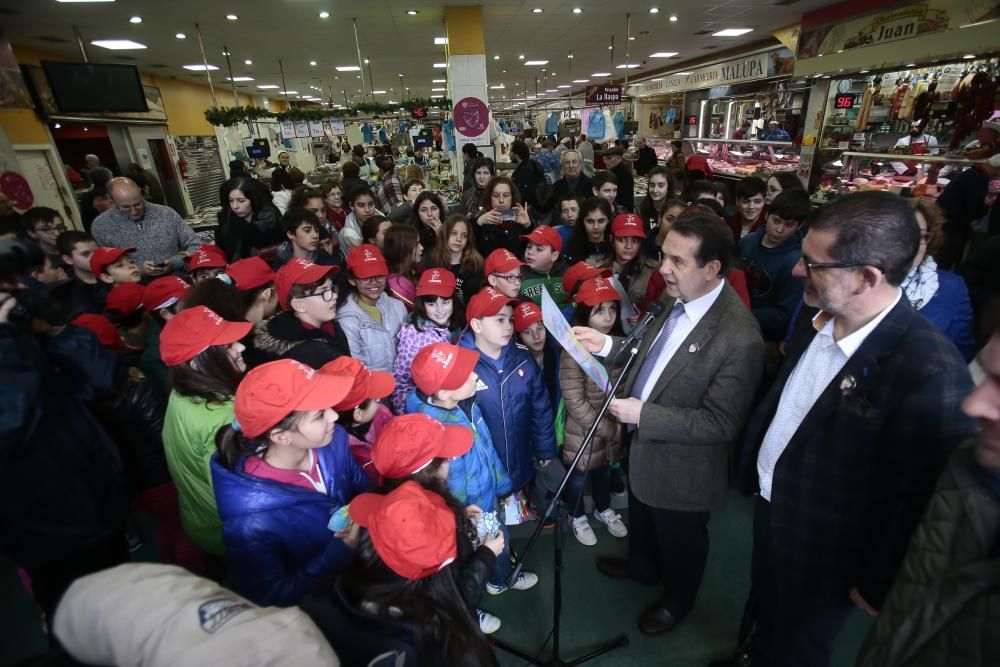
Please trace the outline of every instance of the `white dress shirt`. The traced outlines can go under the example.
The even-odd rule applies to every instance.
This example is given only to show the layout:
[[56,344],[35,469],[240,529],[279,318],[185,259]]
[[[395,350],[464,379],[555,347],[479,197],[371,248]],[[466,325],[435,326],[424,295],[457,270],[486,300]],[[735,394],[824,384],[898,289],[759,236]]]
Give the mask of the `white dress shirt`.
[[833,337],[835,318],[831,318],[816,335],[788,378],[780,398],[777,410],[765,435],[758,455],[757,466],[761,497],[770,502],[774,469],[778,460],[815,402],[864,341],[898,303],[903,293],[899,290],[893,302],[867,324],[839,341],[835,341]]

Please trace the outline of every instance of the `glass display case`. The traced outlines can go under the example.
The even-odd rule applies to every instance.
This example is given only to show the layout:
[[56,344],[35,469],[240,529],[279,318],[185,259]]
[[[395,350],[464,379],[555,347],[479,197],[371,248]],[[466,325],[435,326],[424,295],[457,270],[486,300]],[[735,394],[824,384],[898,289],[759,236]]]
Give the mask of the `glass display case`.
[[671,143],[674,140],[665,138],[647,138],[646,143],[655,151],[659,165],[664,165],[671,157],[673,153],[673,149]]
[[984,164],[986,159],[970,159],[957,155],[917,155],[901,153],[882,153],[851,151],[843,151],[838,162],[843,162],[837,175],[820,186],[813,196],[814,203],[823,203],[843,194],[867,190],[885,190],[906,196],[914,196],[935,199],[955,175],[977,163]]
[[796,173],[799,167],[800,147],[792,142],[760,141],[737,141],[722,139],[684,139],[686,155],[701,155],[705,157],[714,175],[739,179],[750,174],[766,178],[777,172],[787,172]]

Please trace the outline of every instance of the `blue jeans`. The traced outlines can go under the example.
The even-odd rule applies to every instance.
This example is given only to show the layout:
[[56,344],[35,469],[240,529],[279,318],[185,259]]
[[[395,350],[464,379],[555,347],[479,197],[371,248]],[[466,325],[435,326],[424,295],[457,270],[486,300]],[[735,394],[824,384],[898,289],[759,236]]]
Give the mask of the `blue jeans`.
[[510,553],[510,540],[508,528],[504,522],[504,514],[501,508],[499,517],[501,524],[501,530],[504,536],[504,546],[503,550],[497,557],[491,571],[490,576],[489,583],[498,586],[505,586],[508,578],[513,570]]
[[609,464],[583,472],[574,470],[565,489],[563,497],[566,506],[570,508],[570,513],[574,518],[584,516],[584,504],[582,491],[588,478],[591,483],[592,497],[595,509],[600,512],[610,508],[610,473],[611,469]]

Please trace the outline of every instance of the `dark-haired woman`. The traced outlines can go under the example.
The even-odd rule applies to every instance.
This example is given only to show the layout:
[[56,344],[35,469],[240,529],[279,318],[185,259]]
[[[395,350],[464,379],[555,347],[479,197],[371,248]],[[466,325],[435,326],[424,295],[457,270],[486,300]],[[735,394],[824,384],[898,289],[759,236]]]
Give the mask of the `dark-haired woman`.
[[609,202],[605,199],[592,197],[584,201],[569,241],[564,248],[564,255],[570,264],[581,260],[592,266],[599,267],[609,266],[611,255],[610,230],[613,211]]
[[432,191],[423,191],[413,200],[412,211],[409,217],[409,224],[418,231],[420,243],[426,252],[432,251],[437,242],[437,234],[447,215],[447,207],[436,193]]
[[242,356],[243,346],[239,341],[250,332],[251,323],[227,321],[203,305],[182,311],[170,319],[161,333],[160,348],[164,363],[170,368],[172,388],[163,425],[164,449],[170,473],[177,487],[183,527],[190,538],[211,554],[224,554],[220,523],[209,471],[209,461],[215,450],[215,434],[222,425],[231,422],[233,415],[233,395],[246,368]]
[[490,157],[477,158],[471,163],[470,168],[473,178],[472,186],[466,188],[462,195],[459,212],[468,215],[472,214],[484,207],[484,196],[485,189],[490,180],[495,174],[495,163]]
[[390,271],[387,281],[386,294],[403,302],[407,312],[412,312],[415,296],[416,283],[419,278],[424,247],[420,241],[418,232],[409,224],[393,224],[384,235],[383,253]]
[[470,224],[473,228],[477,247],[484,258],[497,249],[505,248],[519,257],[523,255],[523,244],[520,240],[520,236],[528,233],[532,225],[526,209],[521,204],[521,196],[518,187],[511,178],[504,176],[494,176],[487,184],[483,197],[483,208],[469,213]]
[[650,259],[658,260],[660,256],[660,249],[655,243],[660,216],[667,201],[671,198],[672,194],[670,187],[669,172],[667,167],[655,166],[648,173],[648,190],[647,195],[640,204],[639,213],[642,218],[646,237],[642,247],[642,254]]
[[348,452],[346,430],[335,425],[337,414],[331,407],[346,397],[353,385],[354,377],[317,372],[291,360],[279,360],[251,369],[237,387],[232,421],[218,430],[216,441],[218,451],[211,461],[211,473],[234,590],[259,605],[291,606],[297,604],[319,579],[349,564],[353,554],[348,531],[332,532],[328,526],[332,515],[368,486],[367,477]]
[[282,241],[282,233],[280,225],[280,213],[270,200],[267,193],[259,183],[247,177],[242,177],[228,180],[219,191],[223,194],[215,239],[216,243],[225,253],[228,262],[255,255],[263,250],[272,248]]

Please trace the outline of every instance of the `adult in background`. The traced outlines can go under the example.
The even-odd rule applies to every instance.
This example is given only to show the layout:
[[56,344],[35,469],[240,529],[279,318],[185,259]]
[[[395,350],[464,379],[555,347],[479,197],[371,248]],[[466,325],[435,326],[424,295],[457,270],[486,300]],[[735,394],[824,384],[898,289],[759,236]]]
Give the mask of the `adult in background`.
[[604,157],[606,169],[614,173],[618,181],[618,189],[615,201],[622,206],[629,212],[634,212],[635,208],[634,179],[631,166],[624,159],[624,148],[618,146],[601,152]]
[[466,188],[463,192],[458,212],[467,215],[474,213],[484,207],[483,196],[486,187],[490,180],[495,174],[495,166],[492,159],[484,157],[473,160],[470,166],[474,180],[472,187]]
[[511,145],[511,161],[516,165],[511,177],[514,181],[520,193],[520,199],[526,206],[530,206],[533,212],[537,212],[540,207],[547,202],[543,200],[540,186],[546,183],[543,169],[539,163],[531,157],[531,153],[526,143],[520,140],[515,140]]
[[472,163],[475,159],[483,156],[472,142],[468,142],[462,145],[461,151],[464,167],[463,186],[463,190],[468,189],[474,181],[472,169]]
[[672,150],[671,157],[667,160],[666,165],[670,175],[670,181],[671,191],[678,195],[683,192],[686,187],[688,179],[687,168],[683,151],[683,144],[681,140],[676,139],[671,141],[671,146]]
[[936,201],[945,215],[945,223],[943,229],[943,244],[934,257],[938,264],[947,271],[961,262],[970,233],[972,224],[987,214],[986,197],[988,193],[990,180],[1000,175],[1000,154],[995,154],[985,164],[976,163],[951,179]]
[[125,176],[131,177],[138,182],[134,177],[137,175],[144,178],[148,189],[146,196],[146,200],[155,204],[166,205],[164,190],[158,178],[152,170],[144,169],[139,163],[130,163]]
[[145,277],[154,277],[184,270],[183,253],[192,253],[202,244],[197,235],[172,208],[147,202],[143,198],[139,188],[130,178],[118,177],[107,182],[107,192],[114,206],[94,219],[91,232],[98,245],[104,247],[137,248],[131,255]]
[[587,176],[592,176],[594,169],[594,164],[595,154],[593,144],[588,140],[586,135],[581,135],[576,148],[581,157],[581,168],[583,173]]
[[281,215],[270,199],[269,194],[253,179],[245,177],[228,180],[220,189],[222,209],[219,214],[215,242],[225,253],[229,263],[258,254],[262,250],[276,246],[283,240],[280,222]]
[[[711,512],[724,506],[728,486],[729,446],[745,424],[762,371],[763,343],[757,322],[724,277],[734,252],[731,233],[711,214],[691,213],[680,216],[666,234],[660,271],[666,283],[666,307],[647,332],[637,359],[622,385],[627,398],[613,399],[609,411],[631,431],[628,559],[598,557],[597,568],[611,578],[633,578],[651,585],[663,582],[658,600],[639,616],[638,627],[644,635],[664,635],[693,610],[709,551],[708,524]],[[574,333],[591,352],[603,357],[621,348],[621,341],[584,327],[574,327]]]
[[566,150],[562,156],[562,178],[556,180],[553,186],[553,196],[557,201],[562,197],[568,194],[576,194],[585,199],[593,196],[593,183],[590,177],[583,173],[583,159],[580,152],[575,150]]
[[639,144],[635,166],[636,172],[639,176],[646,176],[651,169],[657,166],[658,160],[655,150],[648,144],[646,138],[639,138]]
[[961,412],[960,403],[973,387],[969,373],[955,347],[926,319],[917,315],[900,288],[920,244],[920,231],[909,203],[884,191],[848,195],[818,210],[802,243],[802,259],[792,274],[805,280],[805,304],[822,309],[810,328],[799,330],[787,345],[784,366],[747,427],[739,482],[744,493],[757,493],[751,578],[755,631],[747,648],[753,664],[804,667],[829,665],[835,639],[854,606],[874,616],[886,597],[921,512],[952,449],[975,432],[975,423]]
[[377,165],[380,171],[380,182],[376,194],[376,204],[380,210],[388,212],[395,207],[403,203],[405,199],[402,182],[395,170],[395,164],[391,154],[385,154],[376,158]]

